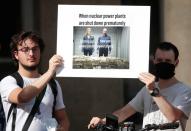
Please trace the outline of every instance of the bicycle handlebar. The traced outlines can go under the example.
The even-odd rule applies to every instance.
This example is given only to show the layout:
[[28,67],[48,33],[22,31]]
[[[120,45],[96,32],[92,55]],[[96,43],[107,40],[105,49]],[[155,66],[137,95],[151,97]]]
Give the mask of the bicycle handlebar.
[[142,131],[148,131],[153,129],[157,130],[156,129],[164,130],[169,129],[175,129],[179,127],[179,122],[171,122],[173,123],[168,123],[160,124],[156,125],[158,124],[149,124],[145,126],[146,127],[140,130]]
[[[145,127],[141,129],[136,130],[139,131],[148,131],[153,129],[157,130],[156,129],[162,130],[171,129],[175,129],[179,127],[179,122],[172,122],[172,123],[156,124],[151,124],[145,125]],[[123,128],[126,127],[127,129],[127,131],[137,131],[133,128],[130,128],[133,126],[118,126],[121,128],[117,129],[112,127],[108,127],[104,124],[99,124],[93,129],[96,131],[123,131]]]

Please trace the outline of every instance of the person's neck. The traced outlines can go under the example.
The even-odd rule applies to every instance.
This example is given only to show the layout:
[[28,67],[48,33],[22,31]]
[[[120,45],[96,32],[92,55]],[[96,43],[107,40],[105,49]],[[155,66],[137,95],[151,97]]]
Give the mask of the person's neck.
[[22,68],[19,68],[18,72],[23,76],[30,78],[36,78],[40,76],[39,71],[38,73],[38,69],[37,69],[33,71],[29,71]]
[[175,77],[171,77],[173,78],[167,80],[161,79],[159,79],[158,84],[160,88],[160,89],[164,89],[170,87],[170,86],[175,84],[179,82]]

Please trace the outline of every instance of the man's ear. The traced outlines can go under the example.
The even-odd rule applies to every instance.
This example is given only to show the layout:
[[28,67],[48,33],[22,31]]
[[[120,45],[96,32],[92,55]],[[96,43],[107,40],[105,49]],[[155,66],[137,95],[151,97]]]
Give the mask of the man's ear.
[[179,63],[179,59],[178,58],[175,62],[175,66],[177,67]]
[[14,55],[15,59],[19,60],[18,59],[18,52],[16,51],[14,51]]

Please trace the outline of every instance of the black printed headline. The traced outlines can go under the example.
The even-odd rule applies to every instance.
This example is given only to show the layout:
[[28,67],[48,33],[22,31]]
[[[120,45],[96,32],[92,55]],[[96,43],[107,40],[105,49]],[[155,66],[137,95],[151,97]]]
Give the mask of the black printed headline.
[[80,13],[79,16],[80,19],[79,24],[81,26],[85,25],[87,26],[91,25],[92,27],[92,25],[97,26],[125,26],[126,24],[125,20],[126,18],[126,14],[84,14]]

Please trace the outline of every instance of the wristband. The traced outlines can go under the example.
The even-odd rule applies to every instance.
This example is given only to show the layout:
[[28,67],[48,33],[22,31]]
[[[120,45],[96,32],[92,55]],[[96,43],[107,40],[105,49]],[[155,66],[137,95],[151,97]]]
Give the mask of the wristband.
[[158,88],[154,88],[150,94],[150,95],[154,97],[158,96],[160,92]]

